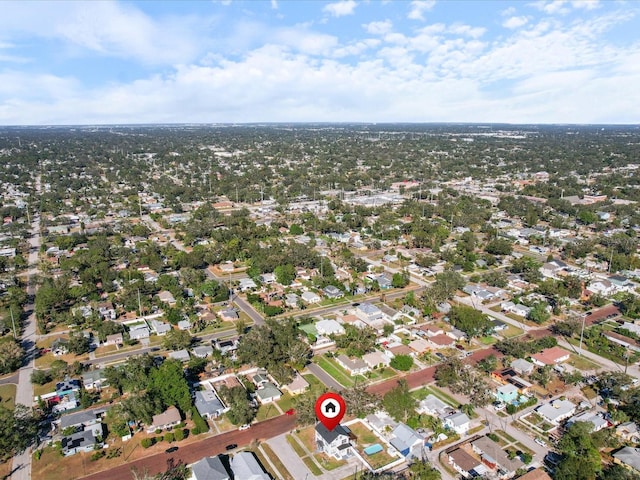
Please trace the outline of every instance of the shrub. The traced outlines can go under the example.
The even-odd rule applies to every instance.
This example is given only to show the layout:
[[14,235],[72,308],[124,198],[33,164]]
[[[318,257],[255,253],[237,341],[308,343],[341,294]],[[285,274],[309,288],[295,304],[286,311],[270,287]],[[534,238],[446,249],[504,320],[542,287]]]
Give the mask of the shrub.
[[155,442],[155,439],[153,438],[143,438],[141,441],[141,446],[146,449],[147,448],[151,447]]
[[174,434],[175,441],[180,441],[184,439],[185,437],[184,432],[185,431],[181,429],[177,429]]
[[171,443],[175,441],[175,436],[173,432],[167,432],[164,436],[164,441]]
[[105,456],[106,454],[104,450],[98,450],[93,453],[90,458],[91,461],[96,461]]
[[[192,408],[192,419],[196,428],[193,431],[194,435],[197,434],[207,432],[209,429],[208,423],[206,422],[195,408]],[[195,432],[197,429],[198,433]]]

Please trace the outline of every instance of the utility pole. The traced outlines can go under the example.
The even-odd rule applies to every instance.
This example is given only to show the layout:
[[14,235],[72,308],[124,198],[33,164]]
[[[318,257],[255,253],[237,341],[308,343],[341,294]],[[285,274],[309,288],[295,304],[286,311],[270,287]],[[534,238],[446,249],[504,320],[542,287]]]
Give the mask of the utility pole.
[[139,289],[137,290],[138,300],[140,316],[144,316],[143,315],[141,304],[140,293]]
[[580,337],[579,350],[579,355],[582,356],[582,347],[583,337],[585,325],[586,318],[586,314],[583,314],[582,317],[582,325]]
[[10,312],[13,328],[14,335],[14,339],[17,339],[17,334],[14,317],[13,315],[12,306],[10,306]]

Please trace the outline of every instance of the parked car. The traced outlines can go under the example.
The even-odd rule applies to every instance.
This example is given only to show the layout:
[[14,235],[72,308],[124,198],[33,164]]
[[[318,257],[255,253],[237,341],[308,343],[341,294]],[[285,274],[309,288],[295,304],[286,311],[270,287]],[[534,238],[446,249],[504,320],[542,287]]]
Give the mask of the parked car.
[[250,428],[252,426],[249,424],[243,424],[245,425],[241,425],[238,429],[239,430],[246,430]]
[[534,441],[539,445],[543,447],[546,447],[547,445],[547,443],[543,440],[539,438],[535,438]]
[[225,449],[228,451],[233,450],[239,446],[236,444],[230,444],[225,447]]
[[291,416],[295,414],[295,410],[292,408],[288,410],[285,413],[285,415]]
[[166,453],[172,453],[178,450],[180,448],[177,446],[173,446],[165,450]]

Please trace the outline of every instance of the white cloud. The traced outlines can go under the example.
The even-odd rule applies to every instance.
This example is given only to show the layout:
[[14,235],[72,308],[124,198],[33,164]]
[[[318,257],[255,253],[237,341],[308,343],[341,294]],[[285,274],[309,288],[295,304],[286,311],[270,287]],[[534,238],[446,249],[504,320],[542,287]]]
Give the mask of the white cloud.
[[512,7],[508,7],[499,13],[503,16],[510,16],[514,15],[516,11],[515,7],[511,6]]
[[134,6],[110,1],[85,3],[79,2],[40,2],[35,6],[29,2],[8,2],[3,4],[3,14],[0,18],[0,35],[9,35],[28,36],[61,42],[65,53],[77,56],[96,53],[106,56],[134,59],[147,64],[158,64],[173,63],[194,60],[203,45],[197,34],[198,29],[210,20],[193,16],[152,18]]
[[549,1],[543,0],[539,0],[529,4],[539,10],[550,15],[556,15],[554,14],[563,15],[568,14],[570,10],[567,6],[567,0],[553,0]]
[[600,1],[598,0],[574,0],[570,3],[574,8],[579,9],[592,10],[596,9],[600,7]]
[[448,30],[451,34],[466,36],[473,38],[478,38],[482,36],[486,31],[486,29],[482,27],[472,27],[468,25],[464,24],[453,24]]
[[328,4],[323,7],[323,11],[335,17],[339,17],[354,14],[357,3],[353,0],[342,0],[337,2]]
[[435,4],[435,0],[412,0],[410,10],[407,18],[414,20],[418,20],[425,21],[424,14],[429,11],[433,8]]
[[503,27],[510,29],[516,29],[521,27],[527,24],[529,20],[527,16],[512,16],[505,20],[502,24]]
[[276,0],[271,0],[271,8],[277,10],[279,8],[278,1]]
[[377,35],[383,35],[390,32],[393,26],[391,21],[387,19],[383,21],[376,21],[368,23],[363,25],[364,29],[370,34]]

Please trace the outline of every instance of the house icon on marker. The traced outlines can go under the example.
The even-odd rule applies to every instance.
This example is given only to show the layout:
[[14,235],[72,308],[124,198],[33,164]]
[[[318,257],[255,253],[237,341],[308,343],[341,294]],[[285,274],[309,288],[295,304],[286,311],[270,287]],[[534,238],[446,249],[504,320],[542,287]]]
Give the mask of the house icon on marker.
[[328,413],[330,412],[335,413],[336,411],[336,405],[333,403],[329,403],[325,405],[325,412]]

